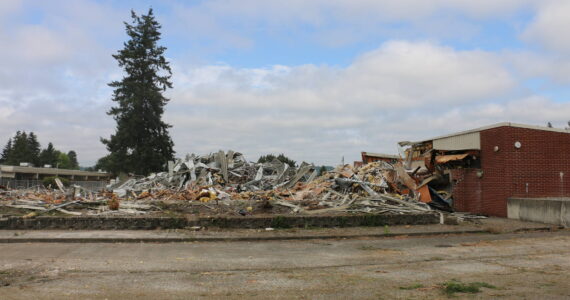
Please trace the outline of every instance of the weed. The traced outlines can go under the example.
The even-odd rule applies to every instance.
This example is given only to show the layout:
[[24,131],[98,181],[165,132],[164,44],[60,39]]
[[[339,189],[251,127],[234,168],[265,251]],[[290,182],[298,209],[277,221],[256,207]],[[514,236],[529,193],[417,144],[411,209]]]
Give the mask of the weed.
[[384,234],[390,234],[389,226],[388,225],[384,225]]
[[490,284],[483,282],[479,282],[463,283],[457,280],[449,280],[451,281],[444,282],[441,286],[443,292],[450,296],[454,296],[456,292],[457,293],[469,293],[473,294],[481,292],[481,288],[485,288],[496,289],[496,287]]
[[398,288],[401,290],[413,290],[421,288],[425,287],[424,286],[424,285],[417,283],[415,284],[414,284],[407,286],[402,286]]

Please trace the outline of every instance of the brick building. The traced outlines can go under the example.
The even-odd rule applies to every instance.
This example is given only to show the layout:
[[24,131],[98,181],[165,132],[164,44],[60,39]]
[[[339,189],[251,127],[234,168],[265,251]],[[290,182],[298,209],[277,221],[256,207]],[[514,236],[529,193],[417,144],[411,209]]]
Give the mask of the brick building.
[[[449,181],[453,198],[454,210],[507,218],[507,202],[510,197],[525,198],[570,197],[570,131],[559,129],[510,123],[500,123],[493,125],[417,142],[401,142],[410,145],[417,146],[425,150],[414,157],[426,157],[425,164],[427,168],[433,163]],[[437,165],[439,161],[446,165]]]

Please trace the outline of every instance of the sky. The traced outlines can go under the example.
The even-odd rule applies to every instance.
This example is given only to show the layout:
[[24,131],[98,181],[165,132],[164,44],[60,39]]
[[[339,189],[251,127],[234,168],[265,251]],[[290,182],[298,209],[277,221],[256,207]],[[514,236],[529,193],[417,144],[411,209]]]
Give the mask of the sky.
[[36,132],[44,148],[50,140],[58,150],[76,150],[81,165],[89,167],[108,152],[99,139],[109,137],[115,131],[115,122],[105,113],[112,107],[110,82],[122,78],[123,72],[112,57],[127,39],[123,22],[130,21],[130,9],[142,15],[152,7],[162,30],[162,43],[173,71],[173,88],[165,93],[169,100],[164,116],[165,121],[173,126],[170,130],[177,156],[182,157],[189,153],[207,154],[221,149],[241,152],[251,161],[266,153],[283,153],[295,160],[331,165],[359,160],[361,151],[397,154],[397,141],[422,139],[502,122],[512,122],[543,126],[550,122],[556,127],[565,128],[570,118],[570,0],[291,0],[287,1],[235,0],[182,1],[0,0],[0,141],[2,145],[19,130]]

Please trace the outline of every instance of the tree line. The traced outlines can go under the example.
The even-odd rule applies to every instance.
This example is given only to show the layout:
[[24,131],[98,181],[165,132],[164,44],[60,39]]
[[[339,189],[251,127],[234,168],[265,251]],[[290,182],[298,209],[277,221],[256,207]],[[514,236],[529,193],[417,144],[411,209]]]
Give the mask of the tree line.
[[28,163],[40,167],[46,165],[63,169],[79,169],[79,166],[76,152],[72,150],[66,153],[65,153],[54,148],[53,144],[50,142],[46,148],[42,149],[37,137],[34,132],[17,131],[15,136],[9,139],[2,151],[0,158],[0,164],[17,166],[21,163]]

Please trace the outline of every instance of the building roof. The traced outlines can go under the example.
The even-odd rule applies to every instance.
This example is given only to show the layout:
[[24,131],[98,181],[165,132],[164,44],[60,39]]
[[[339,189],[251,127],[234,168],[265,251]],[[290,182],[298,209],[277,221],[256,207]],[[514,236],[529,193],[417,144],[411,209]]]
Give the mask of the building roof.
[[395,155],[379,153],[366,152],[362,152],[362,156],[363,155],[371,157],[389,158],[394,159],[399,159],[400,157],[399,155]]
[[103,177],[110,177],[109,173],[96,172],[88,171],[75,170],[54,168],[48,168],[28,167],[18,166],[4,165],[0,165],[0,173],[4,172],[9,173],[14,173],[37,174],[50,174],[78,176],[89,176],[96,177],[94,176]]
[[402,146],[417,144],[435,140],[464,135],[472,133],[480,132],[486,130],[501,127],[512,127],[539,130],[555,132],[566,133],[570,134],[570,130],[564,129],[544,127],[545,126],[539,126],[522,124],[507,122],[503,122],[490,125],[477,128],[439,136],[432,138],[419,141],[412,142],[408,141],[402,141],[398,143],[401,147]]

